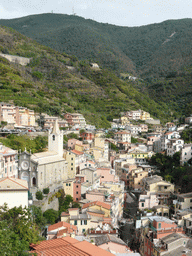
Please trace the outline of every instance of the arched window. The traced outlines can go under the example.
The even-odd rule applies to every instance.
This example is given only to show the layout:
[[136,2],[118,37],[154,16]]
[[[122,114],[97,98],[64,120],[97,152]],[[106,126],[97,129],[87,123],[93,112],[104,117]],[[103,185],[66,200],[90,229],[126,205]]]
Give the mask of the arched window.
[[53,141],[55,141],[55,135],[52,136]]

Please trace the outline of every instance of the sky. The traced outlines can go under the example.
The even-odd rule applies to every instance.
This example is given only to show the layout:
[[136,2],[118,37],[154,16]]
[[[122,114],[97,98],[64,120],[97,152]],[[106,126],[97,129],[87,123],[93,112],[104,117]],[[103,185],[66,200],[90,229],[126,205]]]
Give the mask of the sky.
[[192,0],[51,0],[0,0],[0,19],[10,19],[36,14],[53,12],[54,13],[68,14],[70,15],[74,13],[78,16],[88,19],[92,19],[99,22],[107,23],[122,26],[130,26],[128,27],[146,25],[154,23],[158,23],[170,19],[192,18]]

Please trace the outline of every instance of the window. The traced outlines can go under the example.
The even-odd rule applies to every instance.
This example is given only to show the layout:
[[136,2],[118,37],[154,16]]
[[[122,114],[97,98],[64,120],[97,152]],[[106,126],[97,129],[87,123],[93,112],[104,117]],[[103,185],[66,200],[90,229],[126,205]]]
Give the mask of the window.
[[86,232],[85,231],[85,229],[82,229],[82,233]]
[[158,223],[158,229],[161,229],[161,223]]
[[100,177],[103,178],[104,178],[104,176]]
[[87,220],[84,220],[84,225],[87,225]]
[[55,135],[52,136],[53,141],[55,141]]
[[73,158],[70,159],[73,160]]
[[142,207],[144,207],[144,203],[142,203]]
[[69,183],[69,186],[71,186],[71,183]]
[[192,202],[192,199],[190,199],[190,202]]
[[5,168],[5,173],[7,173],[7,168]]
[[68,186],[68,183],[66,183],[66,186]]
[[10,172],[12,172],[12,167],[10,165]]
[[73,166],[73,163],[71,163],[71,166]]
[[73,170],[73,168],[70,169]]
[[77,225],[77,220],[75,220],[74,223],[74,225]]
[[78,185],[76,185],[76,188],[78,188]]
[[167,186],[164,186],[164,189],[167,189]]
[[78,201],[78,198],[76,198],[76,201]]
[[78,194],[78,191],[75,193]]

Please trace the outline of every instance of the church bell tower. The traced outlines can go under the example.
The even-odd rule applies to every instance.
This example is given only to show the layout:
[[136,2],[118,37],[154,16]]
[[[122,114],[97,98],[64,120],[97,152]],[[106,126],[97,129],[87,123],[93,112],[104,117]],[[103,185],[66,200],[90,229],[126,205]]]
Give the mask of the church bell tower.
[[48,151],[54,151],[59,154],[59,156],[63,157],[63,133],[64,132],[60,131],[58,124],[58,120],[56,119],[52,132],[49,132],[48,141]]

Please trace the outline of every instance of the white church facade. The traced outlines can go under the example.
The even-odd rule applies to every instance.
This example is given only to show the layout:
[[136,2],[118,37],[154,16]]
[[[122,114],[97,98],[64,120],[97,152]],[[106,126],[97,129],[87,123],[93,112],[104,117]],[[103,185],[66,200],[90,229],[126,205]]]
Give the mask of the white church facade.
[[51,191],[59,187],[63,187],[63,183],[67,178],[67,163],[63,156],[63,132],[59,130],[58,122],[56,121],[52,131],[53,132],[49,132],[48,139],[48,151],[39,153],[31,154],[25,151],[19,154],[19,164],[18,162],[19,169],[18,174],[19,178],[27,181],[28,183],[29,191],[33,194],[38,190],[49,187]]

